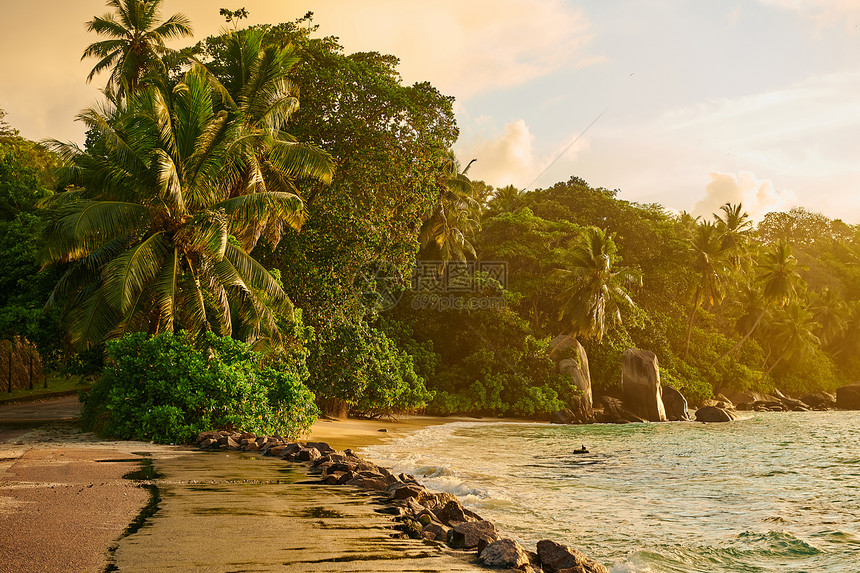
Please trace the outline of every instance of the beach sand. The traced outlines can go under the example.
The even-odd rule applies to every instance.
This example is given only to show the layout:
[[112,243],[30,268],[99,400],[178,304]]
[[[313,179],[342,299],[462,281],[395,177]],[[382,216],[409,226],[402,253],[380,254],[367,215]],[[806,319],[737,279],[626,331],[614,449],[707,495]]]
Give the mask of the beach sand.
[[[149,492],[123,476],[140,468],[143,452],[158,463],[189,454],[189,448],[130,441],[105,441],[90,433],[81,432],[73,419],[76,405],[74,400],[65,399],[63,403],[2,408],[8,421],[0,415],[0,493],[0,573],[55,572],[102,572],[113,559],[110,554],[125,530],[149,500]],[[336,449],[356,448],[377,443],[432,425],[472,419],[409,416],[398,420],[319,420],[305,440],[327,442]],[[441,547],[429,553],[424,550],[420,555],[429,556],[433,567],[426,562],[421,564],[422,570],[481,571],[462,555],[457,556]],[[355,527],[354,540],[344,535],[339,545],[326,536],[326,551],[336,559],[339,552],[351,551],[368,531]],[[55,410],[54,421],[38,428],[32,420],[22,423],[23,417],[37,415],[40,409]],[[311,541],[314,537],[312,519],[299,519],[295,527],[303,530]],[[378,530],[381,522],[368,502],[363,512]],[[302,570],[314,555],[296,556],[296,571]],[[358,570],[375,571],[373,563],[357,563]],[[315,506],[326,506],[327,499],[308,499]],[[394,563],[382,568],[385,561],[379,560],[379,571],[388,570]],[[21,424],[8,423],[10,416]]]

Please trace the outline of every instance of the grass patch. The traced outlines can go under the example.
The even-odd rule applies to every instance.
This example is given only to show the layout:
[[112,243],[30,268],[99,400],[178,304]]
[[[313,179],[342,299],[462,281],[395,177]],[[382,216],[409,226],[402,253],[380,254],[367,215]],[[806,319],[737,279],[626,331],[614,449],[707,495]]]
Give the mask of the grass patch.
[[80,376],[73,376],[69,377],[52,375],[47,377],[46,382],[35,386],[32,390],[26,389],[16,389],[11,392],[7,392],[4,388],[0,393],[0,401],[13,400],[24,398],[34,397],[45,394],[51,394],[56,392],[85,390],[89,388],[89,381],[82,380]]

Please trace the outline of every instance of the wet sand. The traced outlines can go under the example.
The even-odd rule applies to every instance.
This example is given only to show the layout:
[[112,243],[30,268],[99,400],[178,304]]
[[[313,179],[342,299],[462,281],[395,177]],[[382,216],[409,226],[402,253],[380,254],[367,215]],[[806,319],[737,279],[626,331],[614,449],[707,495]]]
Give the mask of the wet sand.
[[[284,461],[242,454],[205,453],[182,447],[127,441],[107,441],[76,429],[77,401],[73,398],[0,407],[0,573],[56,572],[101,572],[111,564],[121,571],[269,571],[428,571],[484,571],[470,562],[471,556],[451,551],[441,544],[391,537],[392,518],[376,513],[369,495],[350,488],[298,483],[308,478],[301,467]],[[326,441],[339,450],[377,443],[427,426],[467,419],[414,416],[397,421],[319,420],[307,440]],[[159,510],[138,532],[123,537],[123,533],[150,500],[150,491],[123,476],[140,468],[145,455],[162,475],[153,481],[161,495]]]

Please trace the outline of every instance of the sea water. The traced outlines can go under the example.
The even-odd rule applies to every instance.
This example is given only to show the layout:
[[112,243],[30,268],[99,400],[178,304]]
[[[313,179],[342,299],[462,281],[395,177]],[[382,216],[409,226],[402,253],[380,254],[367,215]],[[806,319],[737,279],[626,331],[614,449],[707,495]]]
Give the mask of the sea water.
[[[532,548],[541,539],[552,539],[580,549],[617,572],[668,573],[806,572],[859,573],[860,565],[860,412],[810,412],[806,413],[749,413],[736,422],[723,424],[677,423],[567,426],[529,423],[461,422],[425,428],[410,435],[361,450],[363,455],[396,471],[414,474],[428,487],[457,494],[465,505],[493,522],[505,533]],[[588,454],[573,453],[584,444]]]

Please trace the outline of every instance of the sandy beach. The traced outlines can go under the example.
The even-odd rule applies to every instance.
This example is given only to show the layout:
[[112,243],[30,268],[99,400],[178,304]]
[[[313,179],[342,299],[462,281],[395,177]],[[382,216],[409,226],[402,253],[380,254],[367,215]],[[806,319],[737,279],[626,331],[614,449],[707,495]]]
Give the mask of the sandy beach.
[[[78,403],[73,399],[66,398],[47,402],[0,407],[0,546],[4,557],[0,565],[0,573],[51,572],[102,572],[111,561],[110,551],[149,500],[149,491],[123,476],[140,468],[143,453],[154,460],[155,464],[194,452],[187,447],[159,445],[144,442],[103,440],[93,434],[79,431],[75,421]],[[429,426],[467,419],[409,416],[398,420],[318,420],[306,440],[329,442],[336,449],[355,448],[373,444]],[[467,571],[473,567],[460,558],[442,566]],[[39,414],[53,419],[45,425],[36,427]],[[373,515],[369,503],[364,514]],[[312,500],[317,506],[326,500]],[[313,531],[307,528],[307,536],[313,537]]]

